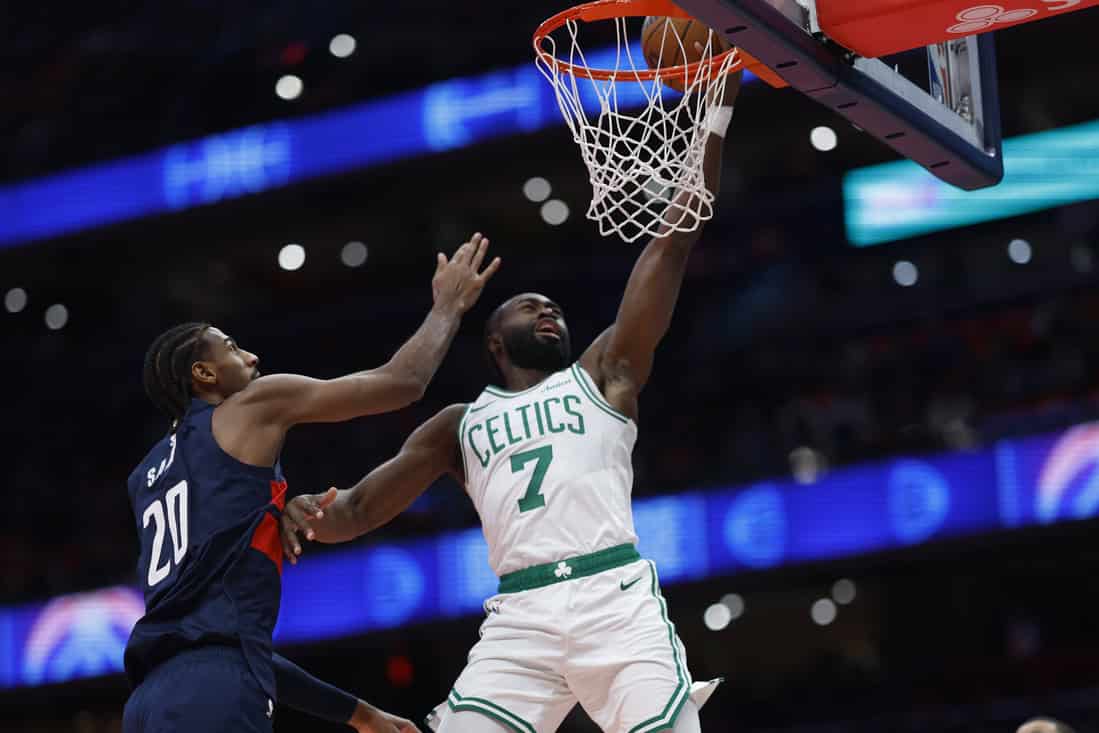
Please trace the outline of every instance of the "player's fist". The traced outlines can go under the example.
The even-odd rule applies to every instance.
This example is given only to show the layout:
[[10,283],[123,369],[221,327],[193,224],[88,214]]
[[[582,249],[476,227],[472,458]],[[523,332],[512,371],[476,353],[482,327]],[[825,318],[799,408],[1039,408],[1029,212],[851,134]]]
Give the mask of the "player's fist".
[[470,240],[459,247],[450,260],[441,252],[437,254],[437,267],[432,281],[434,301],[437,306],[454,310],[460,314],[464,313],[475,304],[487,282],[499,268],[501,262],[498,257],[493,259],[482,272],[481,268],[488,248],[489,240],[480,233],[475,233]]
[[338,495],[337,489],[333,487],[323,494],[303,495],[295,497],[288,502],[282,512],[280,519],[280,537],[285,556],[295,565],[301,553],[301,546],[298,537],[299,533],[310,541],[315,540],[315,532],[311,523],[324,517],[324,509],[335,501]]
[[[724,87],[721,98],[721,104],[724,106],[732,106],[734,103],[739,93],[743,79],[743,67],[741,66],[727,72],[718,80]],[[702,44],[697,41],[693,43],[697,54],[701,57],[704,51]],[[739,62],[734,61],[734,65]]]

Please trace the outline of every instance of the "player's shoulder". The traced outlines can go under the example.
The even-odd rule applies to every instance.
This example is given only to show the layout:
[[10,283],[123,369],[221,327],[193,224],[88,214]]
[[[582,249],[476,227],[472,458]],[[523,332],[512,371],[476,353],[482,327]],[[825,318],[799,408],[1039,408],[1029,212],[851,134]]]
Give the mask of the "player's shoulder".
[[140,490],[142,482],[146,473],[145,463],[144,461],[132,470],[127,478],[126,484],[128,493],[131,498],[135,497]]
[[615,323],[602,331],[576,361],[575,365],[581,368],[599,385],[602,380],[602,366],[603,360],[607,353],[608,345],[611,341],[615,332]]
[[154,442],[146,452],[134,470],[135,473],[145,467],[158,464],[163,457],[171,450],[172,444],[175,437],[173,434],[166,434]]
[[416,429],[405,447],[414,447],[418,450],[428,449],[433,450],[447,451],[452,444],[456,444],[460,425],[466,410],[466,404],[452,404],[440,410]]
[[436,414],[433,419],[437,421],[442,428],[457,428],[468,411],[475,403],[456,403],[446,406]]
[[172,435],[165,435],[153,444],[130,473],[127,479],[127,488],[132,497],[145,485],[149,483],[148,479],[150,475],[155,475],[162,462],[167,458],[171,451]]

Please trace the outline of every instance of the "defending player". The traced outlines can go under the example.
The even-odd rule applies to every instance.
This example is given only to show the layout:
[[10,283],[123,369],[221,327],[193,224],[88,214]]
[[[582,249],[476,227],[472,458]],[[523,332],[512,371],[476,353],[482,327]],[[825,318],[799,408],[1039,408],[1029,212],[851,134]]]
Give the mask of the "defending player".
[[270,732],[274,701],[371,733],[406,733],[417,730],[409,721],[389,715],[315,679],[272,651],[272,635],[279,609],[281,561],[277,519],[287,486],[278,460],[287,431],[296,423],[335,422],[397,409],[420,398],[447,351],[464,313],[472,306],[499,265],[498,258],[480,272],[489,240],[476,233],[449,261],[440,253],[432,282],[434,306],[420,329],[382,367],[326,381],[288,374],[259,377],[258,358],[211,324],[182,324],[159,336],[148,351],[144,368],[144,386],[152,402],[172,418],[171,432],[156,444],[129,478],[128,489],[141,546],[138,570],[144,586],[146,614],[134,627],[125,652],[125,667],[134,689],[124,711],[125,733],[213,733]]
[[[697,708],[717,683],[698,686],[695,704],[683,646],[668,618],[653,563],[638,556],[631,507],[632,473],[631,455],[637,433],[638,397],[650,375],[655,349],[668,329],[691,251],[700,233],[665,232],[648,243],[632,270],[615,323],[600,335],[575,363],[571,362],[569,334],[560,305],[533,292],[515,296],[496,309],[486,326],[486,344],[504,390],[489,385],[474,403],[447,407],[410,435],[401,452],[348,490],[296,498],[282,519],[284,550],[292,560],[301,551],[296,532],[323,542],[347,541],[390,520],[445,472],[464,485],[481,518],[493,569],[500,578],[499,593],[486,601],[487,618],[465,668],[432,723],[443,733],[554,732],[577,700],[604,731],[639,733],[673,729],[681,733],[700,730]],[[707,188],[717,194],[723,141],[742,76],[738,73],[726,79],[725,105],[711,112],[703,164]]]

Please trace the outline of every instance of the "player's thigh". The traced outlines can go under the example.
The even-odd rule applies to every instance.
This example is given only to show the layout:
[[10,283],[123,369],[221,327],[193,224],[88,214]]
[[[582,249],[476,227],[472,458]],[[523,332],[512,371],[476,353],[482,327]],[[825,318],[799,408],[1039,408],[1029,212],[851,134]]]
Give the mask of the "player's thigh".
[[126,704],[123,719],[123,733],[271,733],[273,706],[258,684],[238,650],[215,648],[186,652],[160,665],[135,689]]
[[482,626],[480,639],[470,651],[467,664],[450,690],[446,703],[437,708],[437,714],[450,730],[455,730],[449,719],[461,713],[463,719],[469,719],[468,713],[482,716],[523,733],[554,732],[577,701],[566,683],[562,672],[567,646],[554,621],[556,598],[551,587],[528,592],[495,597],[487,604],[492,610]]
[[544,659],[535,654],[523,653],[522,639],[513,639],[508,648],[486,643],[483,638],[471,653],[469,662],[450,690],[446,703],[436,709],[443,726],[439,729],[449,731],[466,730],[452,720],[472,720],[475,715],[491,720],[519,733],[551,733],[557,729],[577,700],[559,673],[545,664]]
[[687,667],[686,653],[668,613],[667,605],[661,594],[654,564],[644,560],[605,574],[586,592],[579,624],[584,630],[569,661],[567,680],[582,705],[595,722],[605,731],[633,731],[643,733],[669,729],[678,717],[689,695],[691,680]]
[[506,725],[482,713],[471,711],[453,713],[444,718],[442,725],[437,729],[436,733],[512,733],[514,726]]

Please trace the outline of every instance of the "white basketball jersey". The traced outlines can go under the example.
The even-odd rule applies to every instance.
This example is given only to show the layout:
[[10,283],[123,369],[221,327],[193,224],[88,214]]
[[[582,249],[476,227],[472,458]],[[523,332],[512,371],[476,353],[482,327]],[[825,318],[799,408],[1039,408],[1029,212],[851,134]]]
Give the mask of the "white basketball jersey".
[[631,498],[633,476],[631,456],[638,432],[634,422],[614,410],[600,393],[589,374],[578,363],[521,392],[508,392],[489,385],[468,408],[458,430],[469,494],[479,514],[489,549],[489,563],[498,576],[525,568],[637,541],[632,519]]

